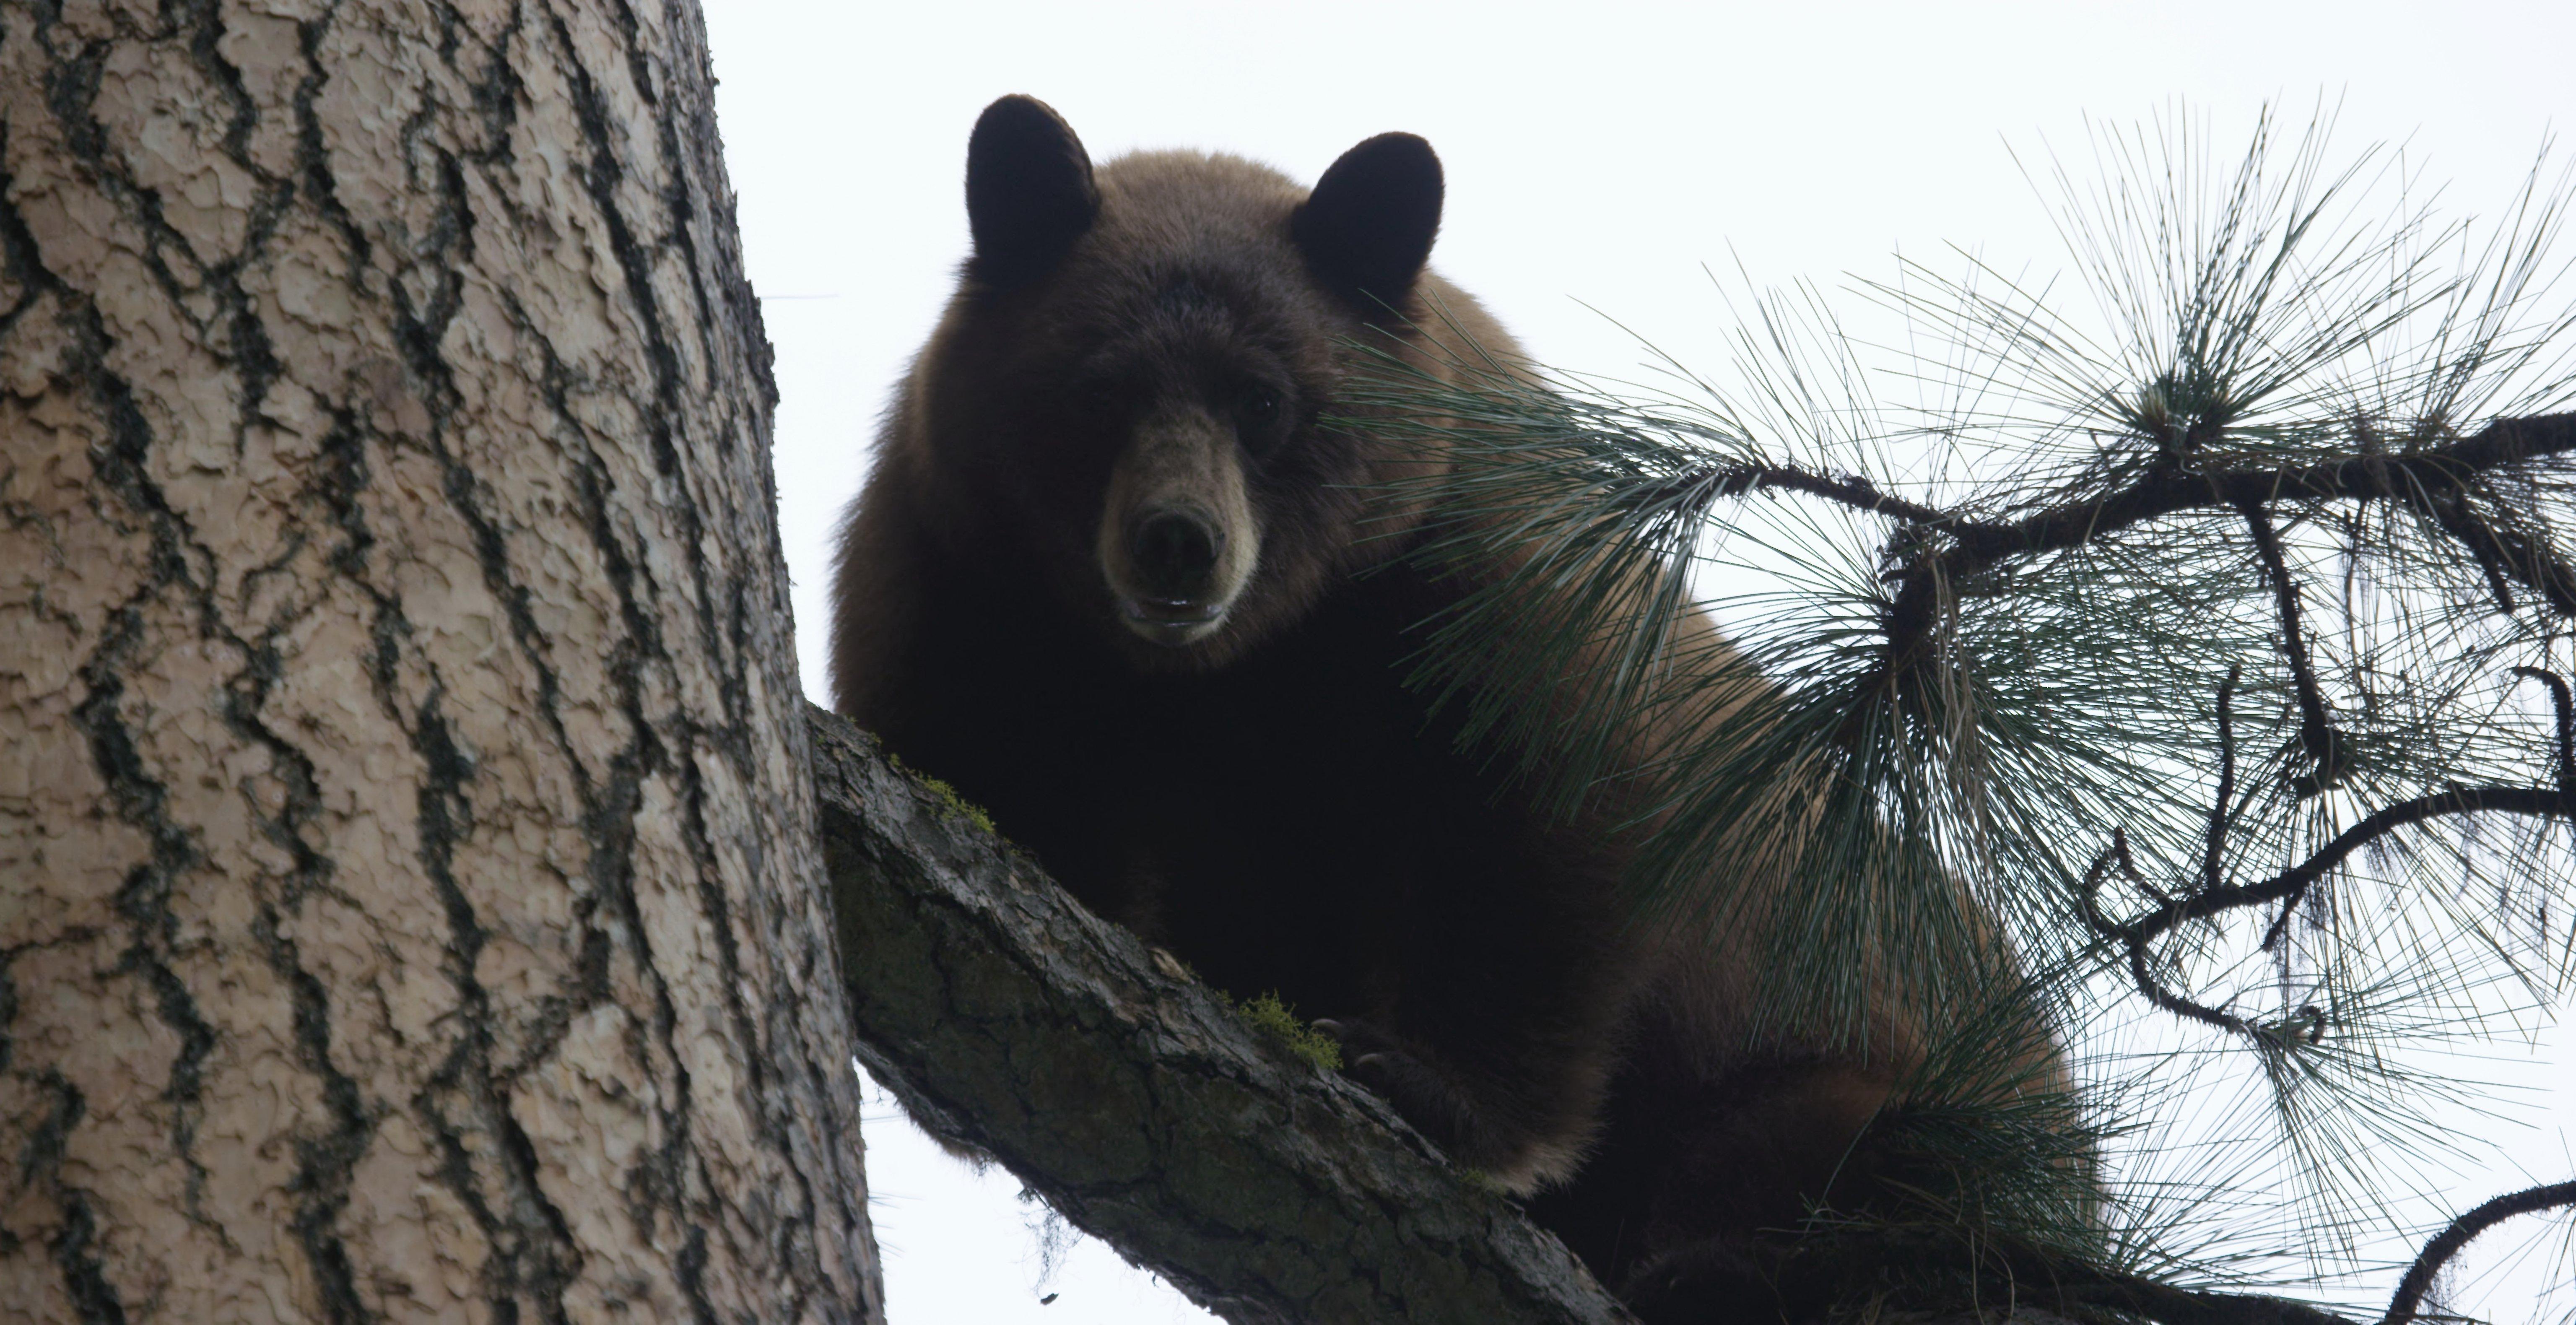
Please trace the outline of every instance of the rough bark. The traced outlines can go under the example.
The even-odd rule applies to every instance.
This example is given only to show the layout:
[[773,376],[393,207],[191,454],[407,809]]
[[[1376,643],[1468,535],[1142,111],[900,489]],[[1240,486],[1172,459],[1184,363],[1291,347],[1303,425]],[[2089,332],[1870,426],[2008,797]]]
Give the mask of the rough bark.
[[767,346],[739,265],[697,9],[606,0],[171,0],[159,5],[0,0],[0,1010],[0,1300],[13,1320],[857,1320],[879,1316],[844,1013],[836,996],[771,491]]
[[995,1156],[1072,1222],[1118,1247],[1230,1321],[1507,1325],[1511,1322],[1617,1322],[1631,1319],[1552,1236],[1448,1163],[1381,1100],[1254,1029],[1170,958],[1088,912],[957,803],[896,770],[873,737],[809,705],[823,841],[862,1056],[934,1134]]

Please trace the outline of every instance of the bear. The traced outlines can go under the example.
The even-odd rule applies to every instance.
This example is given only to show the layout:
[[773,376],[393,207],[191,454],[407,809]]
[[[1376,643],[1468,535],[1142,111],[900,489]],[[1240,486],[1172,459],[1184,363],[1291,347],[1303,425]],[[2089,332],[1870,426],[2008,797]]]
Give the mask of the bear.
[[1095,167],[1074,131],[1043,102],[1012,95],[985,109],[969,139],[965,189],[972,244],[952,300],[896,393],[869,478],[843,520],[832,592],[831,682],[836,708],[977,805],[1079,899],[1240,998],[1274,993],[1343,1042],[1347,1069],[1446,1151],[1512,1193],[1650,1321],[1742,1315],[1746,1242],[1819,1206],[1867,1203],[1873,1170],[1857,1144],[1923,1056],[1909,1016],[1890,1014],[1864,1054],[1831,1036],[1748,1047],[1757,944],[1636,921],[1621,882],[1638,845],[1639,807],[1611,792],[1559,814],[1503,761],[1462,743],[1459,710],[1405,684],[1421,626],[1503,569],[1418,563],[1427,512],[1373,497],[1444,462],[1350,426],[1352,386],[1393,361],[1437,381],[1473,363],[1517,365],[1522,351],[1474,298],[1427,268],[1446,192],[1440,160],[1421,137],[1389,132],[1351,147],[1307,190],[1270,168],[1228,155],[1150,150]]

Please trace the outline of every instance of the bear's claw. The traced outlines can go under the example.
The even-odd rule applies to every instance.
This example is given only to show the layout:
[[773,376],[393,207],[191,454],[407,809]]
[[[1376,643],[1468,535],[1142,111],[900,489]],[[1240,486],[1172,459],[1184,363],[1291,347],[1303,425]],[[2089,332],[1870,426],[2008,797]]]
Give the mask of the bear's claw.
[[1406,1120],[1461,1162],[1473,1163],[1485,1156],[1466,1153],[1485,1149],[1474,1142],[1485,1129],[1478,1126],[1478,1112],[1466,1093],[1429,1061],[1406,1049],[1394,1034],[1361,1020],[1318,1019],[1313,1026],[1343,1045],[1346,1066],[1344,1074],[1388,1100]]

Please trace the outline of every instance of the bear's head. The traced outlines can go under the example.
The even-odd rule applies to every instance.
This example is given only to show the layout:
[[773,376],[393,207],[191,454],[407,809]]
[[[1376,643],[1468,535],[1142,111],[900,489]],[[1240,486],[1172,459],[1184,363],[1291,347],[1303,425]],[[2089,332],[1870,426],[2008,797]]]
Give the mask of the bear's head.
[[987,554],[1001,546],[1039,589],[1136,664],[1156,671],[1216,668],[1310,610],[1335,581],[1393,552],[1405,520],[1370,491],[1425,464],[1332,423],[1345,382],[1370,370],[1367,343],[1412,361],[1430,353],[1416,323],[1446,316],[1423,298],[1444,193],[1440,162],[1422,138],[1388,133],[1355,146],[1308,192],[1276,172],[1242,159],[1185,152],[1135,153],[1095,170],[1074,131],[1044,103],[1014,95],[985,110],[970,139],[966,188],[973,243],[961,290],[912,387],[952,532],[970,521]]

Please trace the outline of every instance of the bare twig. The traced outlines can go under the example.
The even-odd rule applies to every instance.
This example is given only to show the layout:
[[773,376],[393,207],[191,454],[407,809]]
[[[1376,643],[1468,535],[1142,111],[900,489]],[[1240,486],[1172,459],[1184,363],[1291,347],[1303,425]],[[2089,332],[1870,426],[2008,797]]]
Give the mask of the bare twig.
[[[2549,686],[2556,712],[2556,787],[2459,787],[2385,807],[2355,824],[2304,861],[2252,885],[2229,885],[2221,882],[2229,809],[2235,790],[2235,755],[2231,700],[2241,672],[2233,667],[2218,693],[2217,714],[2221,766],[2219,784],[2208,822],[2198,888],[2185,896],[2171,896],[2146,884],[2134,867],[2124,829],[2114,828],[2111,842],[2087,870],[2079,894],[2082,921],[2098,938],[2120,944],[2134,985],[2152,1004],[2181,1016],[2236,1033],[2262,1034],[2263,1026],[2173,992],[2154,974],[2153,943],[2180,925],[2239,908],[2280,904],[2281,912],[2267,930],[2261,946],[2269,952],[2281,941],[2294,908],[2315,883],[2369,843],[2403,828],[2437,818],[2488,811],[2543,817],[2576,818],[2576,698],[2563,678],[2535,668],[2515,667],[2514,673]],[[2159,905],[2126,923],[2114,921],[2100,908],[2099,888],[2115,868]],[[2314,1016],[2309,1042],[2321,1039],[2324,1017]],[[2251,516],[2261,542],[2268,527]],[[2287,626],[2295,629],[2296,615],[2285,613]]]
[[2220,753],[2220,775],[2207,828],[2200,891],[2207,892],[2220,887],[2225,839],[2235,787],[2235,752],[2231,706],[2233,692],[2240,679],[2242,667],[2232,664],[2217,694],[2216,715]]
[[2303,890],[2369,843],[2403,827],[2442,817],[2479,812],[2496,812],[2538,817],[2576,817],[2576,794],[2553,788],[2486,786],[2457,788],[2387,806],[2352,826],[2304,861],[2256,884],[2225,886],[2178,899],[2121,926],[2122,932],[2154,938],[2187,921],[2206,918],[2231,909],[2279,902]]
[[[2131,858],[2124,829],[2114,828],[2111,844],[2098,856],[2084,878],[2080,895],[2085,921],[2098,937],[2122,943],[2134,984],[2143,995],[2161,1009],[2232,1032],[2252,1033],[2253,1025],[2226,1012],[2203,1005],[2167,988],[2154,974],[2150,935],[2133,934],[2131,928],[2110,920],[2098,905],[2099,885],[2115,867],[2126,878],[2154,897],[2164,896],[2147,889]],[[2163,902],[2168,908],[2176,903],[2166,897]]]
[[2535,667],[2518,666],[2512,669],[2515,675],[2541,682],[2551,692],[2557,725],[2556,778],[2562,790],[2576,794],[2576,697],[2571,697],[2570,685],[2564,678]]
[[[2576,785],[2551,788],[2487,786],[2455,789],[2390,805],[2358,822],[2303,862],[2260,882],[2247,885],[2207,885],[2188,896],[2172,898],[2129,922],[2112,922],[2100,909],[2095,894],[2102,879],[2115,862],[2128,871],[2125,832],[2115,829],[2113,844],[2098,858],[2084,880],[2082,906],[2085,923],[2099,937],[2122,945],[2134,984],[2156,1007],[2239,1034],[2267,1035],[2264,1027],[2173,993],[2153,976],[2152,943],[2180,925],[2235,909],[2279,903],[2293,906],[2308,888],[2368,843],[2404,827],[2442,817],[2488,811],[2543,817],[2576,818]],[[2265,940],[2266,949],[2276,942],[2281,926],[2277,920]],[[2323,1018],[2319,1015],[2311,1041],[2321,1038]]]
[[2295,694],[2300,709],[2302,746],[2316,765],[2311,773],[2292,779],[2292,786],[2300,796],[2313,795],[2338,783],[2346,770],[2345,740],[2331,722],[2315,672],[2301,621],[2298,584],[2290,571],[2276,531],[2263,502],[2249,497],[2235,504],[2248,527],[2267,581],[2273,590],[2280,623],[2280,648],[2291,669]]

